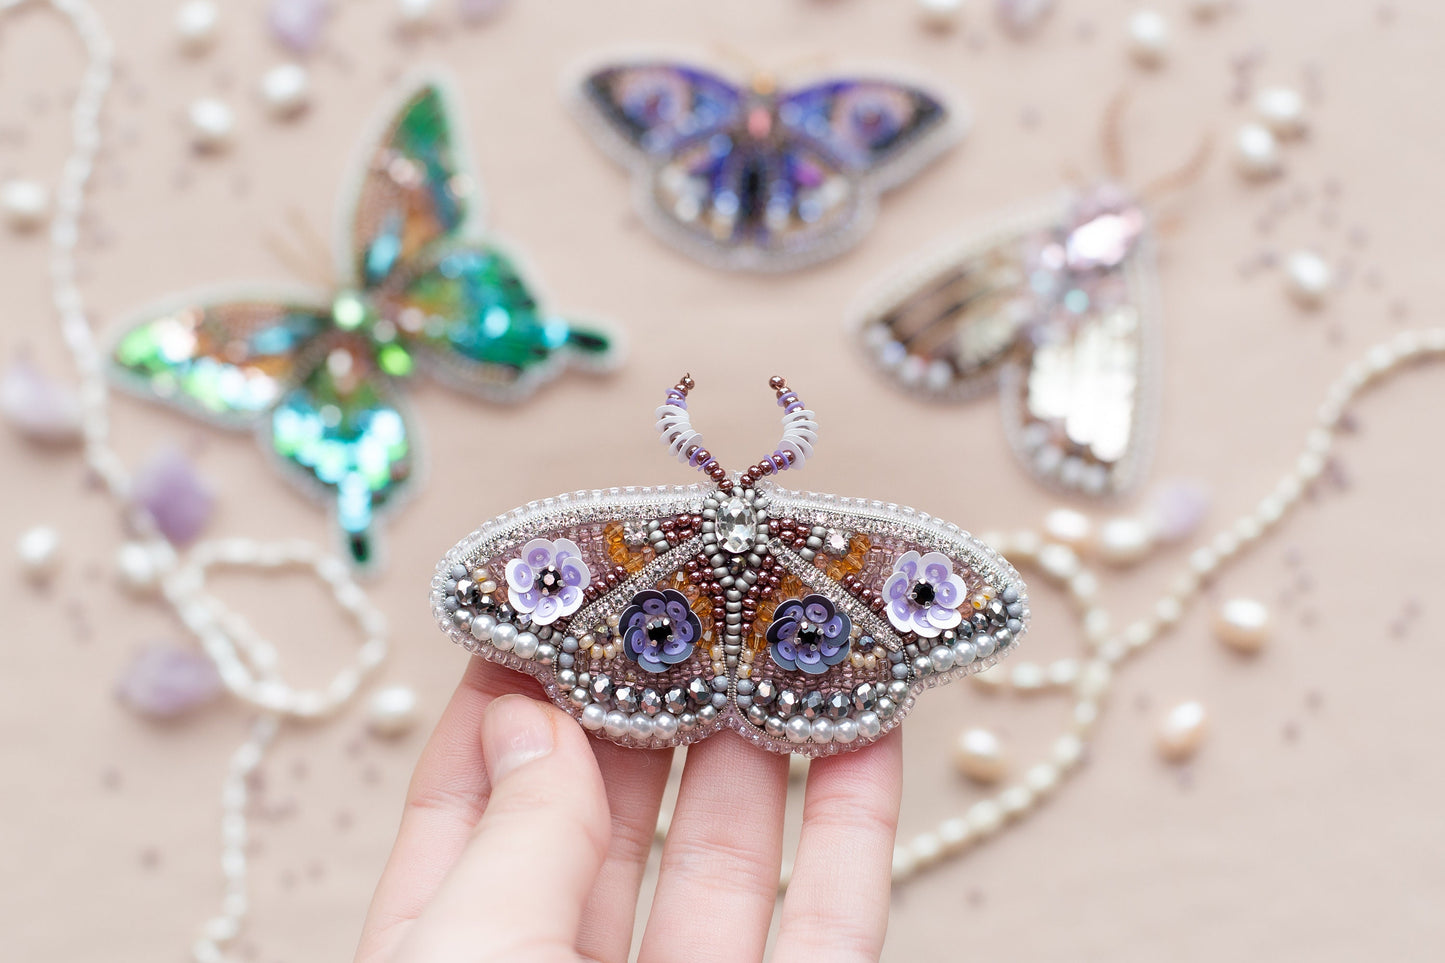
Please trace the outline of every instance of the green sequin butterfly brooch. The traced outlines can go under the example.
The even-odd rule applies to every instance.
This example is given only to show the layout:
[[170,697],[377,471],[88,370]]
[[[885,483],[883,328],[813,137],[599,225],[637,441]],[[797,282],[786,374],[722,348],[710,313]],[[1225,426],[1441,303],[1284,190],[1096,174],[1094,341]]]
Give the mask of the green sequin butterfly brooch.
[[400,385],[417,371],[491,401],[522,399],[569,362],[602,369],[618,360],[617,336],[598,327],[580,327],[542,310],[510,257],[476,238],[477,191],[445,87],[432,79],[409,84],[360,171],[354,205],[341,233],[336,291],[185,298],[142,313],[114,342],[111,368],[120,384],[226,427],[252,429],[295,481],[332,505],[349,555],[359,566],[374,560],[377,513],[394,502],[417,473],[416,436],[398,399]]

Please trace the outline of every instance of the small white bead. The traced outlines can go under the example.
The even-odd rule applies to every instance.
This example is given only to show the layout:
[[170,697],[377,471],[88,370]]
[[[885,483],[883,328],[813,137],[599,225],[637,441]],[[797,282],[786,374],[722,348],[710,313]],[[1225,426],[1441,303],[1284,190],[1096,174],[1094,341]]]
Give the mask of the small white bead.
[[49,193],[42,184],[30,180],[17,179],[6,182],[0,190],[0,204],[3,208],[6,220],[10,227],[17,230],[31,230],[43,223],[48,213],[50,202]]
[[960,733],[955,748],[955,765],[962,774],[979,783],[992,783],[1001,779],[1007,770],[1007,764],[1001,743],[995,734],[988,730],[980,728],[970,728]]
[[1283,87],[1271,87],[1260,90],[1254,101],[1254,110],[1262,122],[1280,137],[1295,137],[1303,133],[1306,125],[1304,99],[1298,91]]
[[403,735],[412,729],[417,720],[418,699],[414,691],[408,687],[396,685],[382,688],[373,693],[367,704],[367,722],[370,730],[374,735],[391,738]]
[[904,878],[912,874],[916,866],[916,859],[907,847],[900,846],[895,848],[893,856],[891,874],[896,879]]
[[175,27],[182,49],[190,53],[200,53],[210,48],[216,39],[219,20],[219,7],[211,0],[188,0],[177,9],[175,20]]
[[966,815],[970,828],[975,835],[986,836],[991,834],[1000,828],[1003,822],[1003,813],[998,803],[985,799],[977,802],[971,806]]
[[294,116],[308,106],[310,95],[310,84],[308,72],[300,64],[286,63],[272,68],[262,77],[261,94],[268,110],[274,117],[283,118]]
[[1048,512],[1043,521],[1043,530],[1050,540],[1070,547],[1077,550],[1086,548],[1091,542],[1094,534],[1092,523],[1088,516],[1076,510],[1067,508],[1058,508]]
[[964,6],[963,0],[917,0],[921,18],[926,26],[934,29],[945,30],[952,29],[957,22]]
[[1267,605],[1254,599],[1240,597],[1227,600],[1217,611],[1214,623],[1214,631],[1220,642],[1239,652],[1251,654],[1259,651],[1268,641],[1273,623]]
[[403,27],[414,28],[429,25],[433,17],[437,5],[435,0],[397,0],[398,13]]
[[1163,15],[1151,8],[1134,13],[1128,20],[1127,29],[1130,52],[1137,62],[1146,66],[1157,66],[1163,62],[1167,54],[1169,39],[1169,26]]
[[1240,126],[1235,139],[1235,156],[1236,164],[1241,173],[1252,179],[1264,179],[1275,175],[1282,169],[1278,143],[1274,134],[1269,128],[1257,123],[1248,123]]
[[1026,772],[1024,782],[1036,796],[1043,796],[1053,791],[1057,786],[1059,778],[1059,768],[1050,762],[1041,762],[1034,765]]
[[1079,559],[1073,550],[1061,544],[1050,543],[1043,546],[1038,555],[1038,564],[1045,573],[1061,581],[1065,581],[1073,577],[1080,569]]
[[1299,250],[1290,254],[1285,261],[1285,275],[1289,293],[1301,306],[1314,307],[1323,302],[1333,285],[1333,273],[1329,265],[1319,254],[1309,250]]
[[1148,555],[1155,543],[1149,526],[1140,519],[1126,516],[1110,519],[1100,528],[1097,549],[1101,558],[1112,565],[1123,566],[1135,564]]
[[188,116],[194,144],[203,150],[212,151],[222,150],[230,144],[234,131],[234,119],[232,109],[221,100],[213,98],[201,98],[192,103],[188,112]]
[[936,834],[929,832],[919,833],[909,844],[908,848],[918,866],[927,866],[938,860],[943,854],[943,843]]
[[1054,743],[1051,754],[1053,762],[1061,769],[1066,770],[1071,768],[1083,758],[1084,743],[1077,735],[1067,734],[1058,738]]
[[998,803],[1004,815],[1011,818],[1020,816],[1033,806],[1035,799],[1033,791],[1023,784],[1007,787],[998,797]]
[[147,545],[136,542],[127,542],[121,546],[117,553],[116,563],[121,583],[126,589],[137,595],[151,594],[158,587],[159,575],[159,565],[154,553]]
[[1160,726],[1157,738],[1158,749],[1165,759],[1176,762],[1185,760],[1197,752],[1204,739],[1207,729],[1207,714],[1203,705],[1195,700],[1176,705],[1167,713]]
[[1076,686],[1076,692],[1081,699],[1096,700],[1106,692],[1111,682],[1112,673],[1108,664],[1098,660],[1090,660],[1081,671]]
[[21,535],[16,544],[16,550],[26,575],[34,581],[44,581],[54,574],[59,562],[60,537],[53,527],[41,525],[30,528]]

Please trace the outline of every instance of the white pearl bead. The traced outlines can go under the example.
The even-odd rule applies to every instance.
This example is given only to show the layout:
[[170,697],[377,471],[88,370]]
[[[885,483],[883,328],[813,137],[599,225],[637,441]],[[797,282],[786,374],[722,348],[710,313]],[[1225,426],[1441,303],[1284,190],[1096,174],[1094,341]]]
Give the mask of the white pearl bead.
[[219,21],[219,7],[211,0],[188,0],[178,8],[175,18],[175,27],[182,49],[191,53],[200,53],[211,47],[216,38]]
[[1150,527],[1143,521],[1137,518],[1124,516],[1108,520],[1101,526],[1097,542],[1098,555],[1105,561],[1114,565],[1131,565],[1143,559],[1153,547],[1154,541]]
[[952,29],[958,20],[964,5],[962,0],[918,0],[919,11],[924,23],[930,28],[943,30]]
[[436,6],[435,0],[397,0],[398,12],[403,26],[413,28],[428,25],[432,19]]
[[261,93],[267,108],[274,117],[282,118],[294,116],[308,105],[310,94],[310,84],[308,72],[300,64],[288,63],[271,68],[262,78]]
[[49,209],[49,193],[45,187],[34,181],[17,179],[6,182],[0,190],[0,204],[3,208],[7,223],[16,230],[29,230],[39,226],[44,221]]
[[135,594],[147,594],[154,591],[158,584],[159,568],[154,553],[146,545],[135,542],[129,542],[121,546],[117,553],[116,563],[121,582],[124,587]]
[[1295,137],[1303,133],[1306,126],[1306,115],[1304,99],[1298,91],[1283,87],[1271,87],[1260,90],[1254,101],[1254,109],[1260,120],[1276,134],[1282,137]]
[[1182,761],[1190,757],[1199,749],[1207,731],[1207,714],[1203,705],[1195,700],[1178,704],[1166,714],[1159,728],[1157,739],[1158,748],[1162,756],[1169,761]]
[[970,728],[960,733],[955,748],[955,764],[961,773],[974,781],[982,783],[993,783],[1002,778],[1008,768],[1000,740],[991,731],[980,728]]
[[203,150],[214,151],[224,149],[231,141],[234,131],[234,117],[231,108],[224,102],[214,98],[201,98],[192,103],[188,112],[188,116],[194,143]]
[[1287,256],[1284,269],[1289,292],[1298,303],[1306,307],[1318,306],[1326,297],[1333,283],[1333,273],[1327,262],[1319,254],[1308,250],[1298,250]]
[[60,542],[58,531],[49,526],[42,525],[30,528],[21,535],[16,544],[16,550],[23,568],[28,577],[36,581],[44,581],[50,577],[58,566]]
[[1253,599],[1240,597],[1227,600],[1217,611],[1214,623],[1214,630],[1219,641],[1237,651],[1244,653],[1257,653],[1268,641],[1273,623],[1268,608],[1263,603]]
[[1258,123],[1248,123],[1241,126],[1237,132],[1235,141],[1236,163],[1241,173],[1253,179],[1261,179],[1273,176],[1279,172],[1281,164],[1277,139],[1270,129]]
[[1127,30],[1130,51],[1136,62],[1146,66],[1156,66],[1162,63],[1166,57],[1169,39],[1169,28],[1166,20],[1158,11],[1145,9],[1134,13],[1128,21]]
[[370,731],[375,735],[388,738],[400,736],[411,730],[417,720],[418,700],[413,690],[404,686],[396,685],[382,688],[373,693],[367,704],[367,721]]
[[1088,516],[1076,510],[1067,508],[1058,508],[1048,512],[1043,521],[1043,530],[1050,540],[1077,549],[1086,548],[1093,538],[1093,525]]

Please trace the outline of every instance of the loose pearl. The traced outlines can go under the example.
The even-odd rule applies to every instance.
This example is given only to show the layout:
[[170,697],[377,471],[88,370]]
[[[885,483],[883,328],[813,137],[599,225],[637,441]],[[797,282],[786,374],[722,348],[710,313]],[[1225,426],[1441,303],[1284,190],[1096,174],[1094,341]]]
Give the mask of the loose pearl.
[[375,735],[388,738],[400,736],[411,730],[417,720],[418,699],[412,689],[400,685],[381,688],[372,695],[367,706],[367,720],[370,731]]
[[1154,541],[1150,527],[1140,519],[1126,516],[1108,520],[1101,526],[1097,542],[1097,550],[1103,560],[1114,565],[1131,565],[1143,559],[1152,549]]
[[158,584],[159,566],[152,550],[142,543],[130,542],[121,546],[117,554],[116,563],[122,585],[128,590],[138,595],[148,594],[154,591]]
[[0,190],[0,204],[3,208],[7,223],[16,230],[30,230],[36,228],[44,221],[49,209],[49,194],[45,187],[34,181],[17,179],[6,182]]
[[1281,87],[1272,87],[1261,90],[1255,98],[1254,107],[1256,113],[1264,124],[1280,137],[1294,137],[1302,134],[1306,126],[1304,98],[1295,89]]
[[193,102],[188,111],[188,116],[194,142],[198,148],[209,151],[218,151],[229,145],[234,131],[234,119],[232,110],[226,103],[214,98],[202,98]]
[[956,23],[963,8],[963,0],[918,0],[919,11],[924,23],[930,28],[942,30],[952,29]]
[[1130,52],[1136,61],[1145,66],[1157,66],[1163,62],[1166,56],[1169,37],[1168,23],[1161,14],[1153,10],[1140,10],[1130,17],[1127,28]]
[[200,53],[211,47],[216,39],[219,16],[219,7],[211,0],[190,0],[181,5],[176,12],[175,26],[182,49],[190,53]]
[[1093,526],[1089,517],[1081,512],[1067,508],[1058,508],[1048,512],[1043,521],[1043,530],[1050,540],[1078,549],[1085,548],[1090,542],[1093,536]]
[[1214,626],[1215,633],[1220,642],[1239,652],[1252,654],[1259,651],[1268,641],[1272,625],[1269,610],[1263,603],[1253,599],[1240,597],[1228,600],[1217,611]]
[[1236,135],[1236,163],[1242,174],[1254,179],[1263,179],[1277,174],[1281,166],[1277,139],[1270,129],[1258,123],[1248,123],[1240,127]]
[[1188,759],[1199,749],[1207,731],[1207,714],[1203,705],[1195,700],[1174,706],[1165,716],[1158,731],[1157,742],[1159,751],[1166,760],[1177,762]]
[[1005,774],[1007,767],[1000,741],[991,731],[979,728],[971,728],[960,733],[955,748],[955,763],[960,773],[977,782],[984,783],[997,782]]
[[262,77],[261,92],[264,101],[272,116],[282,118],[294,116],[306,107],[309,102],[310,88],[309,75],[305,68],[297,64],[289,63],[273,67]]
[[53,575],[59,561],[59,550],[60,544],[58,531],[51,527],[42,525],[33,527],[23,533],[17,541],[16,550],[26,575],[34,581],[39,582],[44,581]]
[[1315,307],[1323,302],[1333,284],[1333,273],[1327,262],[1314,251],[1300,250],[1289,255],[1285,263],[1285,275],[1288,289],[1293,298],[1303,307]]

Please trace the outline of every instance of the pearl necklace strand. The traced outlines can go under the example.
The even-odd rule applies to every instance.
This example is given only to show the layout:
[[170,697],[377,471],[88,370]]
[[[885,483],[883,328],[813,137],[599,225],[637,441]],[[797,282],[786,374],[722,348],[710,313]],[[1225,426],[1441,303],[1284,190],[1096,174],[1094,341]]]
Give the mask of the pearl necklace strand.
[[[86,65],[71,112],[73,148],[62,167],[50,232],[52,297],[64,340],[78,370],[85,463],[121,508],[127,526],[136,533],[131,553],[144,552],[162,595],[216,665],[222,682],[234,696],[261,711],[245,741],[233,752],[222,789],[221,856],[223,891],[220,912],[205,923],[191,950],[197,963],[212,963],[225,959],[225,946],[236,937],[247,914],[247,821],[248,781],[285,718],[315,720],[331,716],[351,701],[367,677],[384,661],[388,647],[386,619],[357,584],[345,562],[310,543],[291,540],[269,543],[239,537],[199,542],[185,556],[177,553],[145,512],[129,507],[130,474],[109,442],[108,397],[104,358],[85,315],[83,298],[76,280],[76,248],[85,194],[101,139],[99,117],[113,75],[113,46],[99,16],[86,0],[43,0],[70,23],[85,50]],[[215,566],[269,570],[306,568],[330,589],[340,609],[358,626],[364,639],[353,662],[343,668],[320,690],[293,688],[280,674],[278,649],[206,589],[206,572]],[[0,14],[20,7],[29,0],[0,0]]]

